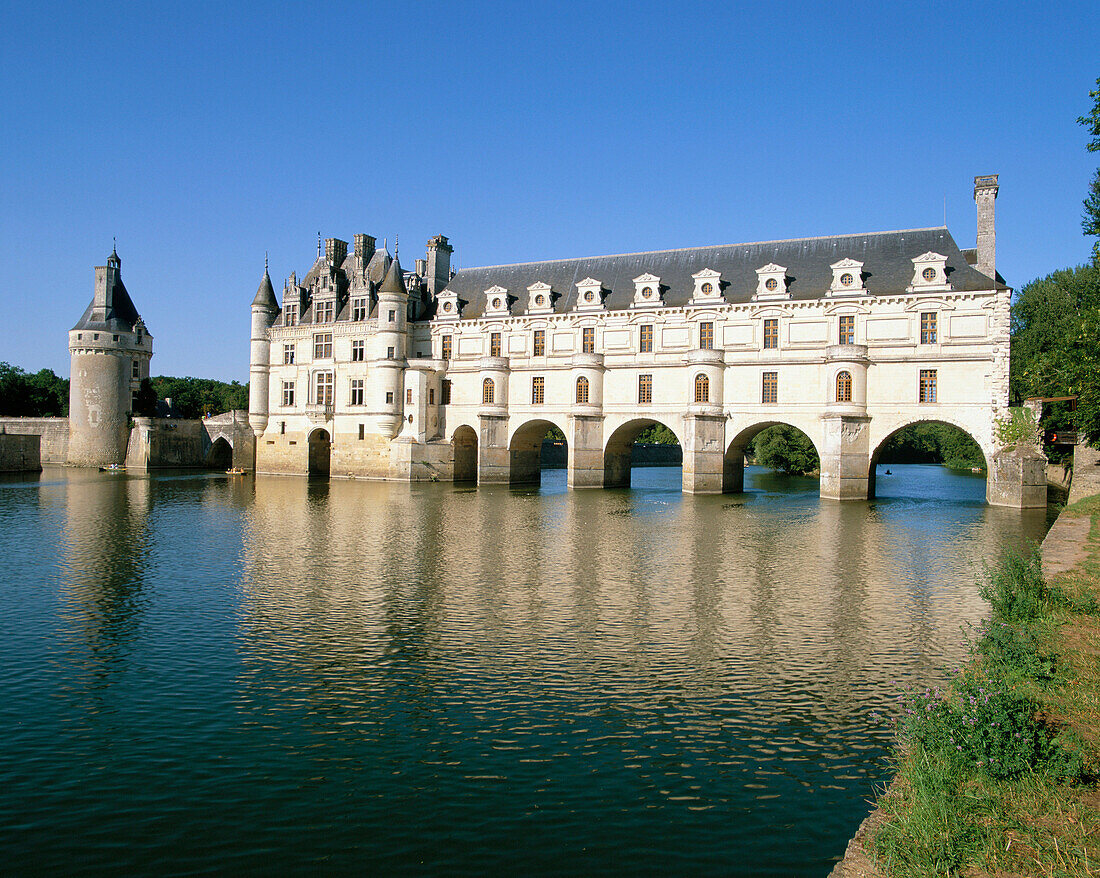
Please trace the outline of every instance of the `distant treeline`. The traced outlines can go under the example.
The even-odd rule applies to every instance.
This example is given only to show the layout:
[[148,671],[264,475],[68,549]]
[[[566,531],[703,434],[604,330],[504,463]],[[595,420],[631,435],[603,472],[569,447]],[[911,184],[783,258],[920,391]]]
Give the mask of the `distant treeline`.
[[0,416],[15,417],[63,417],[68,415],[69,381],[56,375],[52,370],[43,369],[35,373],[29,373],[6,362],[0,362]]
[[[248,385],[234,381],[229,383],[203,378],[158,376],[142,382],[134,414],[155,416],[158,400],[171,399],[173,415],[183,418],[198,418],[208,414],[216,414],[236,409],[248,409]],[[64,417],[68,415],[69,380],[58,376],[52,370],[44,369],[32,374],[5,362],[0,362],[0,416],[17,417]]]

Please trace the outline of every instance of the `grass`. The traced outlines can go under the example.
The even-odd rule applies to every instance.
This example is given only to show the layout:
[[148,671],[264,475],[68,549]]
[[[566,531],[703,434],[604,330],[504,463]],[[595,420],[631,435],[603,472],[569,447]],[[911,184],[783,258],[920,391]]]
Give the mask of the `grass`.
[[1093,496],[1067,508],[1064,514],[1091,518],[1086,559],[1074,569],[1047,582],[1043,579],[1038,551],[1030,555],[1007,553],[987,571],[979,590],[991,606],[991,618],[974,633],[972,659],[944,689],[904,692],[897,702],[897,779],[877,802],[884,819],[866,844],[882,876],[913,876],[1100,876],[1100,499]]

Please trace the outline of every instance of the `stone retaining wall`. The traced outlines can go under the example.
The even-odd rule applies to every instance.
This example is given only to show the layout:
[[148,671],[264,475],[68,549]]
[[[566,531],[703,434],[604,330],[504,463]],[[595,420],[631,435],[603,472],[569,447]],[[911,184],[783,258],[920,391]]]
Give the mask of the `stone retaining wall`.
[[28,418],[4,417],[0,420],[0,434],[41,436],[39,447],[39,464],[66,464],[68,459],[69,430],[67,418]]

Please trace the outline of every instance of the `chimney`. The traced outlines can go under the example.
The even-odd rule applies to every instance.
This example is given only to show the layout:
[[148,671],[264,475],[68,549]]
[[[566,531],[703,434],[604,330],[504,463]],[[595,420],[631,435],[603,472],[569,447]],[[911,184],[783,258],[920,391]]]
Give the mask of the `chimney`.
[[341,266],[346,257],[348,244],[344,241],[334,238],[325,239],[325,247],[326,259],[329,264],[335,266]]
[[450,260],[453,250],[445,236],[438,235],[429,240],[427,247],[427,274],[426,278],[429,292],[432,296],[438,295],[451,279]]
[[977,259],[975,268],[992,279],[996,280],[995,265],[995,224],[994,220],[995,202],[999,190],[998,175],[977,176],[974,180],[974,197],[977,207],[977,234],[976,243]]
[[427,263],[426,259],[417,259],[415,262],[415,274],[423,278],[425,277],[427,269]]
[[356,234],[354,237],[354,254],[363,265],[368,264],[374,254],[376,246],[376,239],[372,236],[365,234]]

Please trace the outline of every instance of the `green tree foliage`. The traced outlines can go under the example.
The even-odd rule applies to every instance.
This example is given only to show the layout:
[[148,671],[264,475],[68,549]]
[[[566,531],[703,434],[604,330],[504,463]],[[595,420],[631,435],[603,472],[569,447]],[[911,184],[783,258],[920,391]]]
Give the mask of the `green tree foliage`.
[[52,370],[44,369],[32,374],[5,362],[0,362],[0,415],[12,417],[62,417],[68,415],[69,380],[58,377]]
[[1040,426],[1044,430],[1077,428],[1093,442],[1100,438],[1100,261],[1088,265],[1058,271],[1028,284],[1020,291],[1012,308],[1012,356],[1010,377],[1011,395],[1017,403],[1028,397],[1077,396],[1077,413],[1073,416],[1068,405],[1052,405],[1046,409]]
[[752,454],[757,464],[792,475],[810,475],[819,471],[820,465],[818,454],[813,444],[805,434],[795,428],[785,425],[777,425],[764,430],[755,437],[752,444]]
[[[1084,214],[1082,220],[1083,231],[1087,235],[1100,237],[1100,168],[1098,168],[1090,185],[1089,193],[1084,202]],[[1088,131],[1092,138],[1087,145],[1089,152],[1100,152],[1100,78],[1097,78],[1097,90],[1090,91],[1089,95],[1093,100],[1093,105],[1089,113],[1076,120]],[[1093,244],[1094,262],[1100,261],[1100,240]]]
[[161,400],[168,398],[172,399],[174,409],[181,418],[199,418],[209,414],[217,414],[236,409],[245,410],[248,406],[248,386],[235,381],[228,383],[211,379],[187,377],[180,378],[156,375],[150,382],[156,399]]
[[655,424],[642,431],[635,440],[636,443],[643,444],[670,445],[680,445],[674,433],[667,427],[662,424]]
[[970,469],[974,467],[985,467],[985,460],[980,448],[970,436],[959,428],[940,422],[923,422],[907,427],[891,437],[879,453],[878,462],[884,464],[913,463],[929,463],[942,464],[959,469]]

